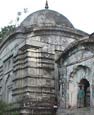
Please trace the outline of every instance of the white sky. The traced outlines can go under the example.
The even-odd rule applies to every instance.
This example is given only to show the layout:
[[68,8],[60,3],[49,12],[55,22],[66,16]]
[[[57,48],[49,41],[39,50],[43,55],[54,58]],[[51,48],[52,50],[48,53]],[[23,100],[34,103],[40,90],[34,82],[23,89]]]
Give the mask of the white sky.
[[[93,26],[94,20],[94,12],[93,14],[94,8],[94,0],[48,0],[49,5],[49,9],[57,11],[65,16],[71,21],[75,28],[77,28],[86,32],[90,33],[94,32],[94,24]],[[17,16],[17,12],[22,11],[23,11],[24,8],[28,8],[28,13],[26,14],[29,14],[35,11],[39,10],[44,9],[45,3],[46,0],[1,0],[0,3],[0,28],[9,24],[10,21],[13,20],[15,22]],[[25,19],[26,15],[23,14],[22,19],[21,17],[22,21],[24,16]]]

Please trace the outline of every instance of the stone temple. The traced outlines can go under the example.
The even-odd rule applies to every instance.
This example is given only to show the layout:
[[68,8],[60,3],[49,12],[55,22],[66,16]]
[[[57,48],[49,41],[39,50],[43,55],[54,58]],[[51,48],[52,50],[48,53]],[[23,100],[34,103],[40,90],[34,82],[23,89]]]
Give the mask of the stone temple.
[[[56,114],[60,115],[60,111],[62,111],[65,109],[84,107],[94,106],[94,82],[93,84],[94,78],[94,34],[90,35],[80,30],[76,29],[68,19],[63,15],[55,11],[48,9],[48,4],[46,3],[45,9],[37,11],[31,14],[27,17],[22,22],[15,32],[8,36],[0,42],[0,99],[8,103],[13,103],[13,110],[19,111],[23,115],[54,115]],[[83,102],[80,102],[78,98],[78,93],[81,87],[84,92]]]

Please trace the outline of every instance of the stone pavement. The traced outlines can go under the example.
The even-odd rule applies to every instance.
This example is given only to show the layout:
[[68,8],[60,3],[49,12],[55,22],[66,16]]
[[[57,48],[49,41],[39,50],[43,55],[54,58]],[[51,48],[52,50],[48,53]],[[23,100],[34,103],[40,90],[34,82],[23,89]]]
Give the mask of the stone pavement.
[[67,110],[63,110],[58,112],[58,115],[94,115],[94,108],[79,108],[77,109]]

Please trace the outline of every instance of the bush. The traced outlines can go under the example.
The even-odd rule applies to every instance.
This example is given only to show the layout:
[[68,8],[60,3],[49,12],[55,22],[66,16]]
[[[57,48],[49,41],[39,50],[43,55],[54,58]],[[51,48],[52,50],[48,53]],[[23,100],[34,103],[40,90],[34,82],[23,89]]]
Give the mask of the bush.
[[1,100],[0,101],[0,115],[18,115],[20,114],[16,111],[12,111],[11,113],[10,109],[11,111],[11,106],[10,105],[12,104],[8,104],[4,102]]

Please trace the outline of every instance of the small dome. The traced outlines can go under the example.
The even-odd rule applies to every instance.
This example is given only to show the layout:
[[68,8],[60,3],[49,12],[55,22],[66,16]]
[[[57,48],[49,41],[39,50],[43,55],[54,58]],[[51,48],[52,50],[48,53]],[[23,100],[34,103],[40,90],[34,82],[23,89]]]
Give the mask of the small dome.
[[31,26],[40,26],[38,27],[43,26],[56,26],[65,27],[74,28],[72,24],[66,17],[61,14],[57,12],[52,10],[44,9],[45,10],[40,10],[35,12],[31,14],[27,17],[25,19],[21,24],[20,26],[23,26],[27,28]]

